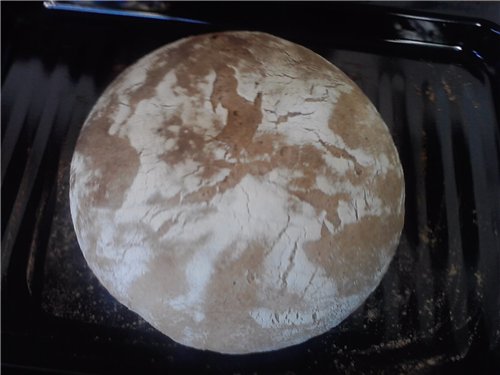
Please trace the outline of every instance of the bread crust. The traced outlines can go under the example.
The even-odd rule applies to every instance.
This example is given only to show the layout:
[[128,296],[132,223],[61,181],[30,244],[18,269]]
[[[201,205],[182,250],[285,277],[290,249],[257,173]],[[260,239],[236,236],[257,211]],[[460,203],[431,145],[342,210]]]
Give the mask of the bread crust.
[[404,177],[398,154],[386,125],[370,101],[344,73],[313,51],[268,34],[253,32],[227,32],[188,37],[152,52],[122,73],[103,93],[83,125],[71,165],[70,190],[71,214],[80,246],[89,266],[108,291],[118,300],[175,341],[196,348],[236,354],[274,350],[297,344],[333,328],[355,310],[378,285],[398,246],[404,218]]

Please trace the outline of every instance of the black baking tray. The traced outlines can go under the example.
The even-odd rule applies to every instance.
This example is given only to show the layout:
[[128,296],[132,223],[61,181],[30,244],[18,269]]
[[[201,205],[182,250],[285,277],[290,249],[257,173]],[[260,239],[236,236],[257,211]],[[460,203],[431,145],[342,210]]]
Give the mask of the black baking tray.
[[[199,20],[207,23],[177,22],[49,10],[40,3],[2,3],[2,295],[2,372],[117,373],[343,374],[348,373],[500,373],[500,128],[500,27],[479,19],[439,16],[364,4],[325,3],[169,3],[168,12],[175,16]],[[175,343],[114,300],[96,280],[81,255],[72,226],[68,202],[68,169],[79,129],[96,100],[111,80],[136,59],[160,46],[188,35],[214,31],[243,29],[265,31],[309,47],[337,65],[359,85],[377,107],[391,131],[400,154],[406,181],[406,221],[398,251],[379,287],[356,312],[330,332],[293,347],[269,353],[233,356],[195,350]]]

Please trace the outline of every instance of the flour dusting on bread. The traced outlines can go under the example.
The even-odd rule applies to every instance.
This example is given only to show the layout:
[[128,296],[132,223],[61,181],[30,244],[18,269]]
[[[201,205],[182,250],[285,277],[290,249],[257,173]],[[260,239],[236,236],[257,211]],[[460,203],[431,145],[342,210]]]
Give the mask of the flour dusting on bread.
[[378,285],[394,254],[403,224],[404,185],[401,165],[389,131],[371,103],[351,80],[326,60],[303,47],[261,32],[228,32],[186,38],[156,50],[122,73],[101,96],[83,127],[71,165],[71,211],[79,242],[88,263],[101,282],[117,299],[141,315],[162,332],[185,345],[227,353],[245,353],[278,349],[304,341],[333,328],[355,310]]

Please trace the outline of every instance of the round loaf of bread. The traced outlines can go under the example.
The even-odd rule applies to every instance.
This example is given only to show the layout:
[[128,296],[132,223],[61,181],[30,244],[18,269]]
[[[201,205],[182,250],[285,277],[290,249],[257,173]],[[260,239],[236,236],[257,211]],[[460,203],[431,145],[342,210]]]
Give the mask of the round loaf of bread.
[[185,38],[154,51],[123,72],[103,93],[83,126],[71,164],[70,196],[72,217],[80,247],[92,271],[114,297],[172,339],[187,346],[225,353],[244,353],[274,350],[303,342],[336,326],[360,305],[378,285],[395,252],[403,225],[404,207],[403,171],[390,132],[372,104],[351,80],[328,61],[304,47],[267,34],[255,32],[226,32]]

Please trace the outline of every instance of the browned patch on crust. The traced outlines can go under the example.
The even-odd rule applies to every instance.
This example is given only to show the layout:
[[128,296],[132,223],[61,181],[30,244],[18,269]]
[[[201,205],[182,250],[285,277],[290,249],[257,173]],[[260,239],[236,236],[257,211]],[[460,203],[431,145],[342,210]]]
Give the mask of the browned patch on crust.
[[168,127],[173,125],[177,126],[181,126],[182,124],[182,120],[179,115],[175,114],[166,120],[155,130],[157,135],[167,140],[171,138],[175,138],[176,134],[172,131],[168,129]]
[[[234,164],[223,161],[204,162],[205,173],[209,176],[214,174],[221,168],[230,168],[230,173],[222,181],[213,186],[203,187],[197,191],[184,196],[184,202],[194,202],[209,201],[217,194],[221,194],[234,187],[248,174],[258,177],[265,175],[277,168],[298,169],[304,173],[304,177],[295,178],[291,181],[288,191],[291,195],[314,206],[324,207],[329,214],[328,219],[335,224],[339,222],[336,211],[339,199],[346,199],[347,195],[342,193],[332,196],[324,193],[317,189],[315,177],[318,171],[335,179],[335,175],[327,167],[318,150],[313,145],[293,146],[288,145],[281,148],[276,152],[269,150],[270,161],[252,161],[248,163],[243,162]],[[249,158],[261,155],[257,145],[261,145],[264,149],[270,148],[273,140],[267,140],[266,137],[261,137],[258,142],[251,143],[247,149]]]
[[111,208],[118,208],[122,205],[125,193],[127,192],[135,177],[139,168],[139,156],[137,152],[130,144],[128,140],[115,136],[108,135],[110,124],[109,116],[96,116],[93,117],[91,126],[87,126],[82,129],[75,151],[87,157],[91,164],[88,168],[89,170],[100,171],[100,175],[96,176],[92,182],[93,185],[97,186],[97,192],[93,194],[89,197],[91,205],[100,206],[105,206]]
[[[382,178],[377,179],[372,186],[373,191],[382,201],[383,206],[390,208],[395,215],[398,211],[399,203],[399,198],[404,192],[404,187],[402,179],[398,174],[395,169],[390,169],[382,180]],[[401,223],[403,218],[401,213]]]
[[215,33],[209,39],[204,35],[192,37],[187,41],[166,49],[158,55],[153,69],[148,71],[145,83],[133,91],[131,102],[134,106],[141,100],[149,98],[155,95],[154,91],[157,85],[170,70],[176,69],[177,85],[187,90],[188,94],[193,96],[198,93],[197,85],[208,75],[211,70],[216,70],[222,60],[228,65],[237,64],[243,57],[254,68],[259,69],[261,64],[248,49],[248,46],[255,46],[247,38],[223,33]]
[[[262,280],[259,280],[261,273],[261,268],[266,255],[267,248],[257,241],[252,241],[245,249],[240,258],[230,259],[234,251],[234,244],[223,251],[217,259],[215,266],[214,273],[218,277],[213,277],[206,290],[204,308],[205,313],[212,318],[208,321],[203,322],[200,328],[209,333],[208,340],[223,343],[229,349],[245,337],[253,347],[260,347],[268,345],[269,339],[265,331],[259,330],[244,332],[257,324],[249,314],[242,314],[241,312],[249,312],[262,303],[262,296],[257,295],[262,292]],[[242,338],[227,334],[227,325],[241,330]],[[269,286],[268,293],[278,295],[278,287]],[[275,301],[277,310],[281,307],[289,304],[282,300]],[[239,264],[246,264],[243,272]],[[266,303],[273,304],[273,300],[266,299]],[[238,310],[234,310],[234,306],[239,306]],[[203,327],[203,323],[210,326]]]
[[190,127],[184,126],[180,130],[178,135],[175,149],[164,154],[163,153],[162,159],[170,165],[174,165],[180,161],[184,161],[191,158],[195,160],[203,158],[203,148],[205,144],[205,141],[203,136],[194,132]]
[[169,65],[165,64],[162,68],[158,67],[158,66],[153,69],[148,70],[144,83],[140,85],[131,93],[129,101],[130,105],[134,107],[143,99],[152,97],[156,95],[156,87],[159,82],[163,79],[170,69]]
[[337,100],[334,110],[330,118],[329,123],[330,128],[343,139],[347,146],[354,149],[359,148],[367,148],[371,149],[379,140],[381,136],[380,131],[385,129],[375,126],[368,126],[363,123],[371,111],[369,107],[370,103],[360,90],[356,88],[349,93],[342,93]]
[[[131,286],[128,293],[135,306],[142,306],[148,310],[156,318],[160,321],[167,307],[166,302],[173,296],[183,295],[188,292],[185,269],[187,264],[192,257],[192,251],[179,244],[174,241],[161,241],[158,235],[145,227],[145,232],[150,231],[150,236],[148,236],[149,243],[144,244],[155,256],[148,263],[148,272],[138,278]],[[193,248],[206,242],[207,238],[202,237],[193,244]],[[121,231],[134,229],[121,226]],[[157,298],[150,298],[155,295]],[[154,279],[150,276],[155,275]],[[164,293],[168,290],[168,294]]]
[[360,221],[345,226],[339,234],[332,236],[323,228],[321,240],[309,243],[304,246],[308,257],[312,262],[321,266],[335,279],[340,297],[348,297],[373,286],[373,277],[382,267],[384,263],[379,257],[385,257],[386,261],[393,255],[396,247],[388,248],[388,244],[394,239],[394,228],[401,228],[401,219],[395,215],[389,215],[382,220],[378,217],[372,216],[363,217]]
[[340,220],[337,211],[338,205],[340,200],[349,200],[350,196],[346,193],[340,193],[333,195],[328,195],[316,189],[313,189],[306,192],[296,191],[291,191],[290,194],[296,197],[301,201],[307,202],[315,207],[317,207],[319,211],[325,210],[327,214],[326,219],[330,221],[335,226],[340,225]]
[[350,154],[346,150],[327,143],[321,140],[318,141],[325,147],[327,151],[335,157],[344,159],[349,160],[353,163],[355,172],[358,176],[361,174],[364,168],[358,163],[355,157]]
[[257,95],[253,103],[238,95],[237,88],[238,83],[234,75],[234,69],[227,66],[222,66],[217,71],[217,75],[210,100],[214,111],[219,103],[228,111],[227,123],[221,132],[217,135],[216,139],[231,145],[237,144],[244,148],[251,142],[256,130],[262,120],[262,114],[261,107],[262,97],[261,92]]
[[[385,256],[386,261],[393,255],[395,248],[387,248],[394,235],[403,228],[404,212],[399,210],[399,198],[403,192],[404,187],[401,179],[395,170],[390,169],[386,175],[375,177],[367,188],[382,200],[382,206],[390,209],[390,214],[380,216],[366,216],[354,223],[346,225],[340,232],[332,236],[324,226],[322,230],[322,235],[320,240],[306,244],[305,249],[309,259],[314,263],[326,269],[331,276],[335,278],[340,296],[347,297],[362,291],[373,285],[373,275],[380,270],[384,263],[379,257]],[[337,212],[339,199],[348,201],[352,198],[347,194],[337,194],[333,196],[314,196],[315,207],[325,207],[327,218],[335,227],[341,224]],[[312,197],[312,193],[308,192],[307,196]],[[358,281],[352,283],[353,279]]]

